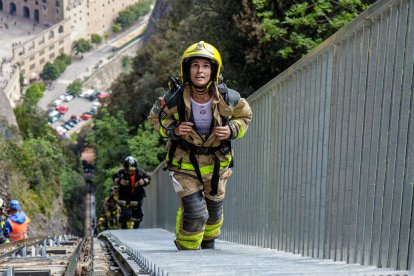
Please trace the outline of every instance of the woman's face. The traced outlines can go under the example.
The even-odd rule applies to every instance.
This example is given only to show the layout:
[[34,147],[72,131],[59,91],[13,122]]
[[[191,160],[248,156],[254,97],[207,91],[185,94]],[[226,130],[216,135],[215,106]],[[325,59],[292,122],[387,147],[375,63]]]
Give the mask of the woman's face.
[[211,63],[206,59],[198,58],[196,58],[191,61],[190,68],[190,78],[193,85],[197,87],[206,87],[209,82],[211,78],[212,68]]

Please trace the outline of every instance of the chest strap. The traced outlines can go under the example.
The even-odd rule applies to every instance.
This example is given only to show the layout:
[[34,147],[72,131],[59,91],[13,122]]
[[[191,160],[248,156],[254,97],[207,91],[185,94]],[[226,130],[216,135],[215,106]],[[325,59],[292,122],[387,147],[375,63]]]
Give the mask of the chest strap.
[[211,182],[211,190],[210,195],[217,195],[218,184],[219,182],[220,165],[220,161],[218,157],[214,154],[219,150],[224,154],[232,150],[226,146],[222,143],[219,147],[199,147],[187,142],[184,140],[172,140],[171,143],[172,143],[168,153],[169,159],[167,164],[168,166],[172,165],[173,158],[178,145],[180,145],[180,148],[184,150],[189,151],[189,157],[190,161],[194,168],[198,179],[202,184],[204,184],[196,155],[209,155],[213,154],[214,163],[214,167]]

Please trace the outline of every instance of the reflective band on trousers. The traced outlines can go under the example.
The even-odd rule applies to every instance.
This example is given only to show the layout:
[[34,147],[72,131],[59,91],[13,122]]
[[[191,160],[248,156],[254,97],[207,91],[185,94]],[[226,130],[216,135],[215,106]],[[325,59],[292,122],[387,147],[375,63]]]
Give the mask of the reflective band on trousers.
[[[184,162],[178,163],[178,161],[174,159],[173,159],[171,164],[180,168],[181,169],[186,170],[190,170],[194,171],[195,170],[193,165],[190,163]],[[214,165],[206,165],[208,166],[200,167],[200,173],[203,175],[205,175],[213,172],[214,170]],[[228,159],[230,160],[220,162],[220,170],[229,166],[231,159]],[[167,155],[166,159],[167,161],[169,160],[169,156]]]
[[204,231],[195,234],[189,235],[184,235],[180,233],[181,225],[182,221],[183,209],[179,207],[177,212],[176,221],[176,225],[175,229],[176,233],[176,240],[178,244],[182,247],[186,249],[198,249],[201,243],[202,239],[203,239]]
[[[137,201],[130,201],[128,205],[132,207],[137,206],[139,206],[139,202]],[[118,205],[123,206],[127,206],[127,201],[123,200],[118,200]]]

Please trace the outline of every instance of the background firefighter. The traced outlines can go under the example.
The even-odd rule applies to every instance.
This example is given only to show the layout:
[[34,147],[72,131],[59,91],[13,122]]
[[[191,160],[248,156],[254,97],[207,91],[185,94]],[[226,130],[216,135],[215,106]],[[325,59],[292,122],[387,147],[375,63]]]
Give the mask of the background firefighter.
[[109,190],[109,196],[105,198],[104,205],[105,218],[106,218],[108,228],[111,229],[117,229],[118,226],[119,208],[113,192],[112,186]]
[[176,85],[161,99],[154,104],[149,116],[149,121],[162,137],[168,137],[166,162],[174,188],[180,200],[176,220],[176,237],[175,244],[179,250],[214,249],[214,240],[220,235],[220,231],[223,221],[223,204],[226,182],[232,172],[230,168],[232,162],[233,154],[230,141],[234,139],[243,137],[252,118],[252,113],[249,105],[246,100],[240,97],[239,93],[220,83],[220,74],[222,67],[222,63],[220,54],[215,47],[207,43],[201,41],[187,48],[182,57],[180,69],[181,75],[181,84]]
[[131,156],[129,156],[124,159],[123,168],[113,175],[114,189],[114,198],[120,208],[119,225],[120,223],[122,229],[133,228],[139,228],[139,225],[143,218],[142,206],[145,193],[144,187],[150,184],[150,176],[144,171],[138,167],[137,160]]

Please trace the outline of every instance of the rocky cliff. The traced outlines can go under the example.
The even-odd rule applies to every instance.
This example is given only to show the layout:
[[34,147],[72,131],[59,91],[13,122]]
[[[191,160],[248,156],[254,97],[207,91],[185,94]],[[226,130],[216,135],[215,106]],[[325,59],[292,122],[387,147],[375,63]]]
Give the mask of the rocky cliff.
[[18,135],[16,118],[13,112],[13,110],[6,96],[2,90],[0,90],[0,137],[2,137],[8,139],[18,139]]

